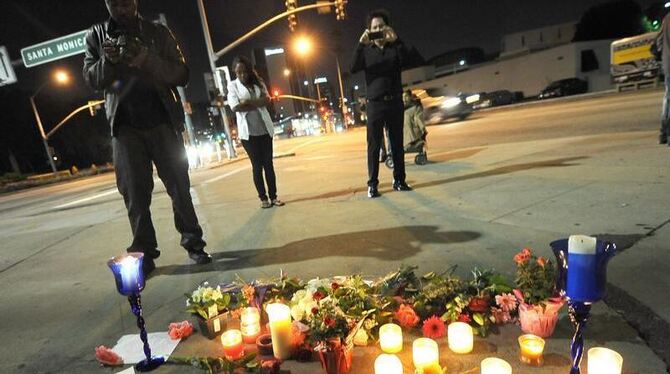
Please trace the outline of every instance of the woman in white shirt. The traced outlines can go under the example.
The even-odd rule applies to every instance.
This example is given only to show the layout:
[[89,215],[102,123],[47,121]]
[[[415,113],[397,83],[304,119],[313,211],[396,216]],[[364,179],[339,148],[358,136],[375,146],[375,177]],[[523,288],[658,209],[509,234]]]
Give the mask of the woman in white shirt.
[[[274,128],[272,120],[266,108],[270,102],[270,98],[266,86],[253,68],[252,64],[246,57],[238,56],[233,60],[233,69],[237,78],[228,85],[228,103],[236,115],[238,131],[242,144],[248,155],[252,165],[254,183],[261,201],[261,208],[268,208],[285,204],[277,198],[276,178],[273,163],[273,145],[272,140]],[[265,182],[267,182],[267,192],[266,194]]]

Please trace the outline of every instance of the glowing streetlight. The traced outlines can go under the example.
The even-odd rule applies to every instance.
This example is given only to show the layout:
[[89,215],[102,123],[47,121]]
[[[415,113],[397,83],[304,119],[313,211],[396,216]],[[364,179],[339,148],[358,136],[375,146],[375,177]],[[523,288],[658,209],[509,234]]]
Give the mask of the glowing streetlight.
[[62,70],[59,70],[55,72],[53,77],[56,82],[57,83],[63,85],[68,84],[70,80],[70,77],[68,73]]
[[287,68],[286,67],[283,71],[284,76],[287,77],[290,75],[291,71]]
[[312,43],[310,39],[308,37],[304,36],[300,36],[295,40],[294,44],[294,48],[297,54],[304,56],[310,53],[312,49]]

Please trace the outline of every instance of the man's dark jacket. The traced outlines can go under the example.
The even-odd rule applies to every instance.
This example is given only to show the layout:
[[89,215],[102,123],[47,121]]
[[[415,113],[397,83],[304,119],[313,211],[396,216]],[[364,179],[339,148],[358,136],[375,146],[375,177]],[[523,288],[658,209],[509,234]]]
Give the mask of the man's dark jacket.
[[[165,26],[147,21],[139,17],[139,31],[142,39],[148,47],[148,56],[141,69],[151,73],[158,95],[168,114],[173,128],[179,131],[183,131],[184,119],[184,112],[176,86],[184,86],[188,83],[189,71],[182,52],[170,30]],[[112,136],[116,135],[115,119],[120,99],[114,83],[121,78],[122,63],[113,64],[105,59],[102,45],[105,40],[114,36],[109,34],[114,32],[114,20],[109,20],[90,27],[86,39],[86,47],[83,72],[84,79],[91,88],[97,91],[104,91],[106,112],[112,131]]]

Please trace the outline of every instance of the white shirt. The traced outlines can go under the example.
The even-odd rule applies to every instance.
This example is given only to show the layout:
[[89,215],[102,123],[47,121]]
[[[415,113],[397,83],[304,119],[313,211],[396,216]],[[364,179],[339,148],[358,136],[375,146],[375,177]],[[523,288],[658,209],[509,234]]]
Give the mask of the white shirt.
[[[237,79],[236,79],[228,84],[228,105],[232,108],[236,107],[242,101],[251,99],[251,94],[248,88]],[[250,111],[236,111],[236,116],[239,138],[243,140],[249,140],[249,129],[247,119],[247,115]],[[266,107],[256,108],[260,113],[269,135],[273,138],[274,132],[274,125]],[[267,96],[267,89],[263,83],[261,87],[255,85],[254,88],[256,97]]]

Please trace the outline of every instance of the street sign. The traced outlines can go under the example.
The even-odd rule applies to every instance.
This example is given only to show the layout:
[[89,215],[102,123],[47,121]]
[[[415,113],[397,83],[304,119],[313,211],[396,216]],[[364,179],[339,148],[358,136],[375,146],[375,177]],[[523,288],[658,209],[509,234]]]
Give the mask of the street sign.
[[85,52],[85,38],[88,31],[84,30],[76,33],[47,41],[31,46],[23,48],[21,51],[22,58],[25,66],[29,68],[46,63],[79,54]]
[[14,72],[8,52],[5,46],[0,46],[0,86],[8,85],[17,82],[16,76]]

